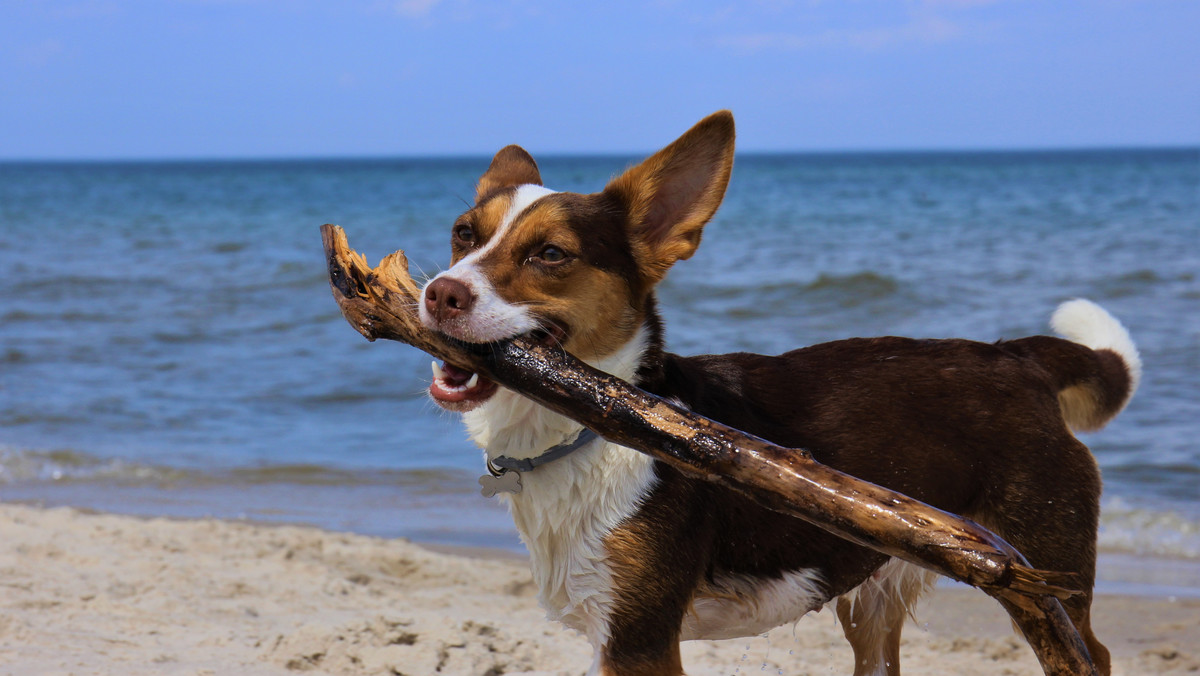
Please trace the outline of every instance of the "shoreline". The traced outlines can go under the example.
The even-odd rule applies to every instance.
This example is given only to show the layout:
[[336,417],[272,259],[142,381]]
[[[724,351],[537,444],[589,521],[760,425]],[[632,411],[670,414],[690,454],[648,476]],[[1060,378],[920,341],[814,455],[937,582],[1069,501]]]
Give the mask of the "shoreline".
[[[285,674],[300,671],[334,674],[525,674],[578,676],[591,664],[591,652],[584,639],[548,620],[537,605],[526,562],[518,555],[488,549],[438,546],[295,526],[203,519],[148,518],[0,502],[0,674]],[[907,670],[934,675],[1040,673],[1031,650],[1014,635],[1002,609],[980,592],[956,585],[939,588],[917,608],[917,620],[906,627],[901,652]],[[1195,673],[1200,667],[1200,599],[1099,594],[1093,617],[1098,634],[1114,654],[1115,674]],[[781,673],[848,673],[852,657],[831,612],[824,610],[758,638],[684,643],[684,662],[690,676],[729,674],[742,670]]]
[[[477,557],[525,558],[525,550],[506,510],[495,501],[480,498],[474,484],[475,473],[460,472],[467,480],[443,478],[450,490],[424,494],[393,485],[363,486],[302,485],[307,502],[296,503],[293,484],[261,484],[248,491],[242,486],[173,486],[168,489],[155,485],[88,482],[60,484],[51,482],[0,484],[5,491],[0,503],[46,508],[69,507],[77,510],[150,519],[159,517],[184,521],[214,519],[267,526],[296,526],[385,538],[403,538],[438,551],[461,552]],[[1200,598],[1200,558],[1151,551],[1105,548],[1102,527],[1095,593],[1156,598]],[[949,579],[941,580],[944,587],[959,584]]]

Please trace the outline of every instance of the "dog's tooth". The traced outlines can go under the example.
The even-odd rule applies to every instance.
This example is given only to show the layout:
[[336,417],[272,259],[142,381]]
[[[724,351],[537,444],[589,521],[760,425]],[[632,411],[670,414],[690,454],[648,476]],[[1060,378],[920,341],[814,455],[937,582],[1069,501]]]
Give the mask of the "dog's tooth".
[[445,380],[446,375],[444,371],[437,361],[432,361],[432,367],[433,377],[437,380]]
[[465,389],[469,389],[474,388],[478,384],[479,380],[479,376],[477,373],[473,373],[471,377],[465,385]]

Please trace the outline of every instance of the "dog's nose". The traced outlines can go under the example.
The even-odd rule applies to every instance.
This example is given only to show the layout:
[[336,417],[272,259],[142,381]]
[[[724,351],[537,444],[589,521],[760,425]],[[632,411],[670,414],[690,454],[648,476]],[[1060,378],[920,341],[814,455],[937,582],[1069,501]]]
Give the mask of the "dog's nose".
[[470,310],[475,301],[475,296],[467,285],[457,280],[446,277],[441,277],[432,281],[426,288],[424,301],[428,312],[439,322],[446,321]]

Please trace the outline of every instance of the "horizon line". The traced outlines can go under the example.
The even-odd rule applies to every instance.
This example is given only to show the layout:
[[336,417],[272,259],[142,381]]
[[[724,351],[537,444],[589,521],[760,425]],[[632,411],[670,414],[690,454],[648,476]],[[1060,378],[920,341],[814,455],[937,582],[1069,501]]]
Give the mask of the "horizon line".
[[[438,153],[321,154],[241,155],[186,155],[19,157],[0,157],[0,164],[51,164],[226,163],[273,163],[325,161],[332,162],[345,161],[468,160],[492,157],[493,152],[446,152]],[[750,149],[735,151],[738,156],[819,156],[1024,154],[1131,152],[1200,152],[1200,143],[1176,144],[1144,144],[1033,146],[990,146],[933,148],[910,147],[883,148],[771,149]],[[658,149],[644,151],[550,151],[532,152],[536,157],[560,159],[591,158],[608,158],[623,159],[649,156]]]

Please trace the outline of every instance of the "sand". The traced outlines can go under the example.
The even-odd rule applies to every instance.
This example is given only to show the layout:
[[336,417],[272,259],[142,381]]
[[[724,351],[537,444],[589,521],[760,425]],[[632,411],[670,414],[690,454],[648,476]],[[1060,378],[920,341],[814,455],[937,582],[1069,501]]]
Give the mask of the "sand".
[[[304,528],[212,520],[182,521],[84,513],[73,509],[0,504],[0,674],[248,674],[279,675],[300,672],[337,674],[580,675],[590,666],[591,650],[581,637],[548,621],[537,605],[526,563],[515,556],[463,555],[434,551],[403,540],[389,540]],[[978,591],[965,588],[940,589],[918,608],[918,620],[906,627],[902,653],[907,673],[941,675],[1039,674],[1031,649],[1015,637],[1000,607]],[[1097,630],[1114,653],[1116,674],[1200,674],[1200,600],[1101,596],[1095,606]],[[849,674],[851,654],[829,609],[758,638],[684,644],[684,663],[691,676],[743,674]]]

